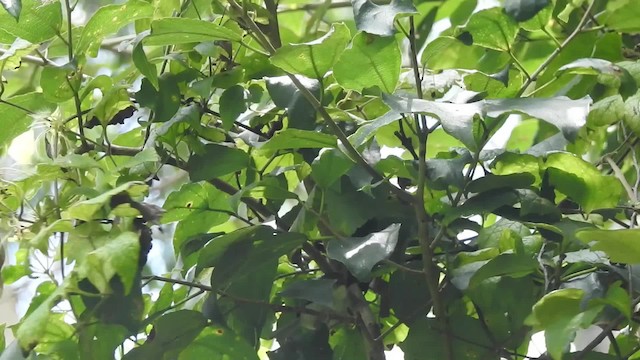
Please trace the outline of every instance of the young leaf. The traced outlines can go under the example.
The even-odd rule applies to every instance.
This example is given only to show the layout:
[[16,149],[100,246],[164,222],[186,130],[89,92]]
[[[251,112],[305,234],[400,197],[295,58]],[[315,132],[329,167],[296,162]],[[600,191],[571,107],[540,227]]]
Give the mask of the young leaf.
[[[35,113],[40,112],[49,112],[54,110],[55,106],[47,101],[44,97],[42,93],[29,93],[6,98],[4,102],[0,103],[0,127],[3,131],[0,131],[0,146],[8,145],[15,137],[28,130],[33,120],[30,115],[26,113],[23,109],[27,109]],[[18,109],[15,105],[19,106]]]
[[589,229],[585,230],[581,230],[576,233],[576,237],[584,242],[589,243],[592,250],[597,251],[602,251],[608,255],[609,259],[613,262],[632,264],[636,264],[640,263],[640,244],[638,241],[638,235],[640,235],[640,230],[634,229],[608,230]]
[[295,129],[285,129],[276,135],[259,148],[261,152],[272,153],[278,150],[289,149],[314,148],[333,148],[337,147],[337,140],[335,136],[318,132]]
[[401,55],[400,50],[396,41],[395,37],[380,37],[360,32],[353,39],[351,48],[344,51],[334,67],[334,75],[338,83],[345,88],[360,91],[366,88],[377,86],[384,92],[391,93],[395,90],[400,75]]
[[[0,43],[8,44],[12,43],[18,38],[26,40],[34,44],[40,43],[50,39],[60,33],[60,26],[62,23],[62,13],[60,3],[56,2],[48,2],[44,3],[39,0],[23,0],[16,2],[21,3],[20,19],[17,22],[15,16],[7,12],[0,13]],[[10,2],[8,0],[3,2],[3,5]],[[16,3],[14,0],[10,3]]]
[[277,50],[275,55],[270,58],[271,63],[285,71],[295,74],[299,74],[310,78],[321,79],[332,67],[335,64],[349,42],[351,37],[349,30],[346,25],[340,23],[332,25],[331,29],[322,37],[313,41],[305,43],[285,45]]

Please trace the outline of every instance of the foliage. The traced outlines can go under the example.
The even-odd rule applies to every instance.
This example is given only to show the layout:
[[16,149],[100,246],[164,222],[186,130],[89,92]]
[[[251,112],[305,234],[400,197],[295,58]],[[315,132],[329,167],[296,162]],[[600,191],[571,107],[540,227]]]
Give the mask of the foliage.
[[[24,0],[1,2],[0,35],[3,82],[0,91],[0,145],[4,153],[18,135],[30,131],[36,135],[32,165],[0,169],[0,226],[3,244],[18,244],[15,265],[3,264],[2,281],[8,285],[26,276],[42,280],[26,314],[13,330],[18,342],[6,346],[0,360],[25,355],[56,359],[384,359],[384,350],[399,345],[407,359],[523,359],[534,332],[545,331],[547,352],[542,359],[640,359],[636,306],[640,303],[638,220],[640,105],[638,51],[639,15],[635,0],[511,0],[476,12],[476,0],[354,0],[350,3],[280,1],[131,0],[94,9],[91,2]],[[172,237],[167,273],[153,273],[147,262],[156,227]],[[603,332],[584,349],[571,353],[570,345],[578,329],[600,324]],[[607,336],[613,341],[608,355],[591,352]],[[85,24],[73,24],[74,13],[90,11]],[[59,269],[36,263],[43,256]],[[506,138],[506,146],[490,145]]]

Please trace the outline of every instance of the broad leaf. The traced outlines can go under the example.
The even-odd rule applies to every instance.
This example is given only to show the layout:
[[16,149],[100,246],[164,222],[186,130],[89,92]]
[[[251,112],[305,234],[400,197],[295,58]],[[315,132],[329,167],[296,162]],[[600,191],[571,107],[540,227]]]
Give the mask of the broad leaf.
[[334,279],[314,279],[310,280],[306,280],[294,282],[287,285],[279,294],[284,297],[306,300],[330,308],[334,307],[334,297],[333,293],[336,280]]
[[306,43],[286,45],[278,49],[275,54],[269,59],[273,64],[290,73],[302,75],[310,78],[321,79],[332,67],[335,64],[349,42],[351,38],[350,33],[346,25],[342,24],[334,24],[328,33],[319,39]]
[[472,43],[487,48],[503,51],[510,51],[516,37],[518,30],[517,23],[510,17],[503,14],[499,7],[480,11],[471,16],[464,28],[472,37]]
[[290,149],[313,148],[333,148],[337,147],[337,140],[335,136],[319,132],[310,131],[295,129],[287,129],[280,132],[259,148],[261,152],[271,153],[279,150]]
[[153,7],[150,3],[140,0],[131,0],[121,5],[108,5],[101,8],[94,14],[85,26],[77,45],[74,49],[77,54],[86,54],[91,57],[96,57],[99,47],[102,41],[107,35],[115,33],[124,26],[136,20],[151,17],[153,13]]
[[576,237],[581,240],[590,244],[592,250],[605,252],[612,262],[632,264],[640,264],[640,245],[638,241],[639,230],[634,229],[606,230],[589,229],[576,232]]
[[244,169],[249,163],[249,157],[246,152],[236,148],[215,144],[207,144],[204,148],[203,152],[192,155],[189,160],[188,167],[191,181],[195,181],[208,180],[226,175]]
[[517,21],[526,21],[534,17],[538,12],[544,8],[549,4],[549,0],[507,0],[504,5],[505,12],[511,16]]
[[21,4],[22,7],[18,21],[16,21],[16,16],[7,12],[0,13],[0,43],[9,44],[13,43],[18,38],[23,39],[35,44],[51,39],[59,33],[62,22],[62,15],[60,3],[56,2],[50,2],[44,3],[39,0],[7,1],[2,5],[10,3],[14,9],[16,4]]
[[147,45],[163,46],[187,43],[195,43],[222,40],[240,41],[242,39],[239,34],[228,28],[221,26],[214,22],[195,19],[181,18],[165,18],[154,20],[151,24],[151,34],[143,39],[143,43]]
[[350,271],[355,277],[362,281],[369,279],[371,271],[376,264],[381,261],[388,258],[394,250],[398,240],[398,236],[400,228],[400,224],[393,224],[379,232],[375,232],[365,237],[359,238],[350,238],[341,240],[335,239],[330,242],[327,247],[327,255],[333,259],[342,262]]
[[[315,129],[316,117],[316,111],[306,98],[299,91],[288,76],[274,77],[266,78],[267,89],[272,99],[276,106],[287,109],[289,117],[289,127],[305,130],[311,130]],[[311,92],[316,98],[320,98],[321,89],[318,81],[299,76],[298,80],[302,83],[305,88]]]
[[148,186],[141,182],[127,182],[115,188],[105,192],[100,195],[90,199],[78,202],[72,205],[67,211],[63,213],[63,218],[73,218],[85,221],[93,220],[97,212],[104,207],[110,204],[111,198],[125,192],[132,197],[137,197],[147,192]]
[[[33,120],[30,115],[20,108],[27,109],[35,113],[40,112],[48,112],[53,111],[54,106],[45,99],[42,93],[28,93],[22,95],[6,98],[4,102],[0,103],[0,127],[3,131],[0,131],[0,146],[8,145],[15,137],[28,130]],[[18,107],[10,105],[12,104],[17,105]]]
[[334,67],[334,75],[339,84],[345,88],[360,91],[366,88],[377,86],[384,92],[391,93],[395,90],[399,78],[401,61],[401,54],[395,37],[380,37],[360,32],[354,38],[352,42],[351,48],[344,51]]
[[210,325],[201,331],[199,335],[182,350],[177,358],[179,360],[202,359],[213,359],[223,357],[231,359],[246,360],[257,360],[259,359],[253,347],[245,341],[237,336],[233,331],[221,326]]

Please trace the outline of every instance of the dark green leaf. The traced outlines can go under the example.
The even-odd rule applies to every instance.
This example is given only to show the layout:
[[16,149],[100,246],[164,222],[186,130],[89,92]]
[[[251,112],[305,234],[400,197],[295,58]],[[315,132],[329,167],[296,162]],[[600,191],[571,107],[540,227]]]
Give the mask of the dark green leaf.
[[[266,78],[267,89],[275,105],[288,110],[289,127],[305,130],[314,130],[316,121],[316,111],[308,101],[299,91],[288,76],[283,76],[279,77],[274,77]],[[321,89],[318,81],[298,76],[298,80],[317,98],[320,98]]]
[[144,50],[142,42],[140,42],[133,48],[132,55],[132,60],[135,66],[140,72],[153,86],[157,90],[159,90],[159,83],[157,71],[156,66],[149,61]]
[[549,0],[506,0],[505,5],[504,3],[505,12],[511,16],[517,21],[526,21],[534,17],[538,12],[544,8],[549,4]]
[[366,358],[366,347],[363,341],[363,337],[359,333],[359,332],[347,327],[342,327],[338,330],[331,333],[329,341],[333,350],[333,355],[332,360],[345,360],[362,359]]
[[209,325],[202,332],[181,351],[177,359],[180,360],[203,359],[214,359],[226,357],[230,359],[247,360],[257,360],[259,359],[255,351],[247,342],[240,338],[230,330],[224,327]]
[[219,100],[220,104],[219,112],[223,123],[223,127],[225,130],[229,130],[233,127],[234,123],[238,117],[240,115],[247,110],[247,102],[245,90],[241,85],[235,85],[230,87],[223,92]]
[[247,153],[239,149],[216,144],[206,144],[202,153],[192,155],[188,163],[189,174],[192,181],[208,180],[226,175],[246,168],[249,163],[249,157]]
[[311,280],[304,280],[291,283],[286,286],[280,293],[281,296],[290,298],[306,300],[330,308],[334,307],[334,297],[333,293],[336,280],[334,279],[315,279]]

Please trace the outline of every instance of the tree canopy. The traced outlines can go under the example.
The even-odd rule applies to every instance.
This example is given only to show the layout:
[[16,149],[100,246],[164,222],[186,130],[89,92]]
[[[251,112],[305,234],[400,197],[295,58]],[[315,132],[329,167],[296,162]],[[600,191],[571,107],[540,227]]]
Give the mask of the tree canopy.
[[[546,350],[538,359],[640,359],[639,321],[636,312],[640,299],[639,161],[640,111],[640,7],[635,0],[353,0],[349,2],[290,0],[126,0],[111,4],[86,0],[0,0],[5,11],[0,14],[0,155],[0,240],[11,256],[0,256],[1,282],[8,285],[27,277],[40,281],[26,313],[13,329],[16,341],[8,345],[0,338],[1,359],[161,359],[382,360],[386,350],[399,346],[407,360],[526,359],[532,335],[544,330]],[[600,325],[599,335],[583,348],[571,350],[577,330]],[[26,141],[34,148],[27,161],[16,162],[8,155]],[[612,343],[607,354],[592,351],[606,337]]]

